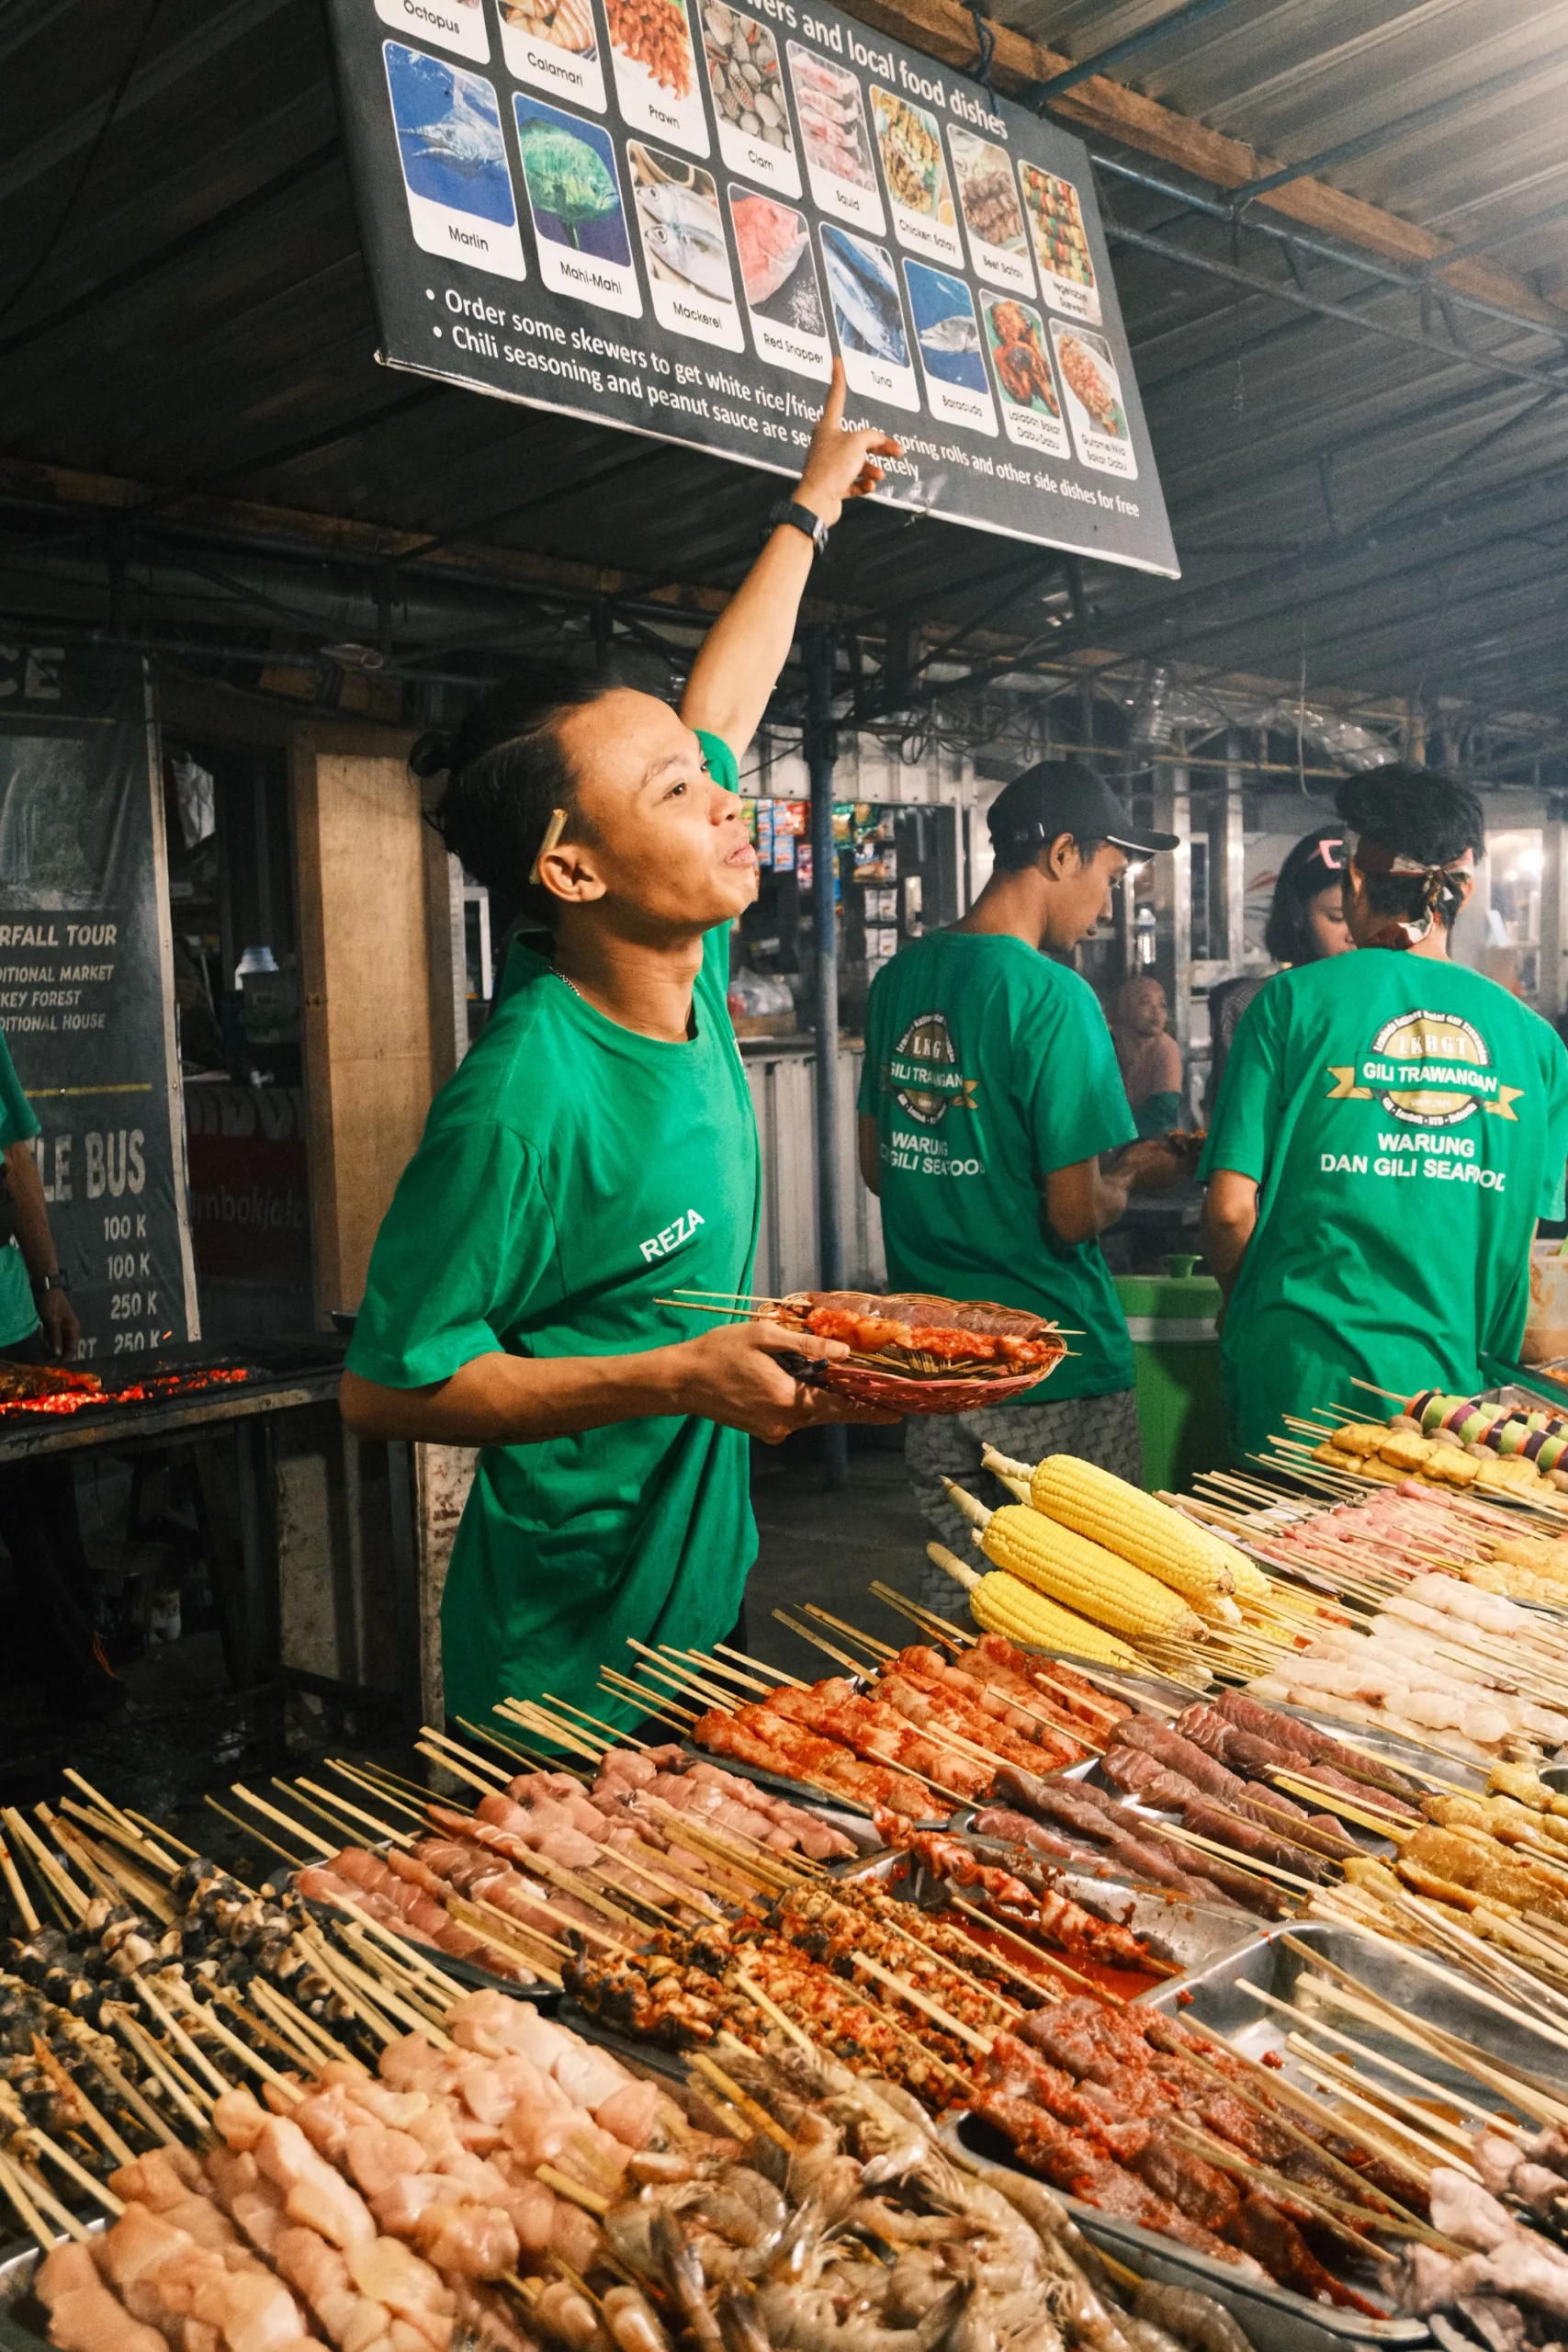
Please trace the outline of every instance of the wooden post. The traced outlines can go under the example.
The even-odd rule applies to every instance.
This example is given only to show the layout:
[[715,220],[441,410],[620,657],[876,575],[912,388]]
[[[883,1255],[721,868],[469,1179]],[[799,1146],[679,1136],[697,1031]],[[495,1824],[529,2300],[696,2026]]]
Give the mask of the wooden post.
[[309,724],[289,730],[289,761],[293,791],[316,1322],[327,1328],[333,1309],[359,1306],[373,1240],[399,1177],[419,1141],[438,1063],[447,1065],[453,1045],[433,1036],[433,966],[452,964],[449,936],[432,946],[433,892],[418,787],[407,770],[408,735],[388,729]]

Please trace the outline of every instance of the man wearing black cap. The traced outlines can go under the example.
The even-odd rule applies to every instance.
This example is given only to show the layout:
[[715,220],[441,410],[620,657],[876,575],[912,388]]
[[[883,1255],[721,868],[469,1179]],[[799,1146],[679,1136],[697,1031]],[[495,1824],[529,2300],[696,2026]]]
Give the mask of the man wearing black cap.
[[891,1286],[1019,1306],[1056,1319],[1080,1336],[1043,1386],[998,1408],[906,1424],[906,1455],[922,1512],[942,1541],[967,1555],[967,1527],[942,1492],[943,1474],[968,1484],[979,1476],[983,1443],[1024,1459],[1066,1451],[1137,1481],[1143,1469],[1128,1330],[1097,1238],[1121,1216],[1132,1188],[1158,1189],[1175,1171],[1156,1145],[1138,1144],[1108,1027],[1094,991],[1061,958],[1096,928],[1130,859],[1178,847],[1176,835],[1138,831],[1102,779],[1083,762],[1042,762],[1005,787],[988,812],[996,869],[974,908],[960,922],[906,948],[876,976],[869,997],[859,1125],[860,1166],[879,1200]]

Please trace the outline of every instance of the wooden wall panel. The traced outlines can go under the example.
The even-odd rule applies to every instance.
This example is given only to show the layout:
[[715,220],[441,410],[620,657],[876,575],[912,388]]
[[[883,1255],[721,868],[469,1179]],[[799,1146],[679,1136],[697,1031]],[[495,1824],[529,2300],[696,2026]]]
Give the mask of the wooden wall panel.
[[[431,896],[419,793],[405,766],[409,739],[389,730],[313,726],[294,729],[289,742],[299,890],[299,949],[317,1322],[327,1326],[333,1309],[359,1305],[374,1237],[402,1169],[418,1143],[433,1090],[433,1058],[446,1060],[432,1033]],[[450,943],[442,941],[439,955],[449,963]]]

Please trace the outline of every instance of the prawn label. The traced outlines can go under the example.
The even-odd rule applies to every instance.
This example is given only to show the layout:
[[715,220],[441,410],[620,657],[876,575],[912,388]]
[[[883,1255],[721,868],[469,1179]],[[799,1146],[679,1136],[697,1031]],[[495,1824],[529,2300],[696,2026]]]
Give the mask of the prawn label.
[[397,30],[436,44],[451,51],[481,63],[490,62],[490,47],[479,0],[377,0],[377,14],[381,21]]
[[919,414],[919,395],[892,261],[886,249],[825,222],[819,226],[826,274],[847,384],[855,394]]
[[962,268],[964,257],[954,213],[953,203],[935,119],[925,110],[874,84],[871,87],[872,110],[892,210],[894,232],[902,245],[942,263]]
[[1077,192],[1072,183],[1020,159],[1019,171],[1043,293],[1048,305],[1064,315],[1099,325],[1102,314]]
[[1031,306],[985,292],[981,297],[987,341],[1001,399],[1002,424],[1009,439],[1016,447],[1060,459],[1071,458],[1071,447],[1044,345],[1044,326],[1040,312]]
[[383,58],[413,241],[423,251],[519,281],[526,270],[496,95],[489,80],[390,40],[383,44]]
[[626,144],[634,197],[655,317],[670,333],[732,351],[744,350],[744,340],[715,184],[709,173],[633,141]]
[[861,88],[856,77],[792,40],[786,45],[812,198],[818,210],[878,234],[886,232],[886,219],[871,158],[871,141]]
[[711,152],[706,119],[699,86],[688,17],[689,0],[651,0],[661,19],[660,36],[654,50],[652,68],[640,58],[633,58],[616,38],[628,28],[632,14],[622,0],[610,0],[611,50],[619,109],[628,128],[668,140],[698,157],[706,158]]
[[1051,334],[1077,456],[1086,467],[1131,480],[1137,478],[1138,467],[1121,396],[1119,381],[1107,345],[1101,337],[1052,319]]
[[507,0],[502,0],[501,30],[502,51],[509,73],[517,83],[583,105],[601,114],[606,110],[606,95],[602,63],[595,50],[579,52],[535,34],[520,31],[507,17]]

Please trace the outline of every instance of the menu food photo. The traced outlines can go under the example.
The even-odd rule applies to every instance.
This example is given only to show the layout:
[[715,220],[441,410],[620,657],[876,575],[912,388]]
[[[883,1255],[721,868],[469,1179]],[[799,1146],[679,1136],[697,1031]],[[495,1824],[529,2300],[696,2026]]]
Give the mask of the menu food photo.
[[327,0],[356,205],[385,364],[704,450],[795,478],[837,356],[844,362],[852,424],[879,423],[903,444],[876,494],[881,502],[1174,577],[1179,570],[1084,146],[1053,123],[836,10],[792,0]]

